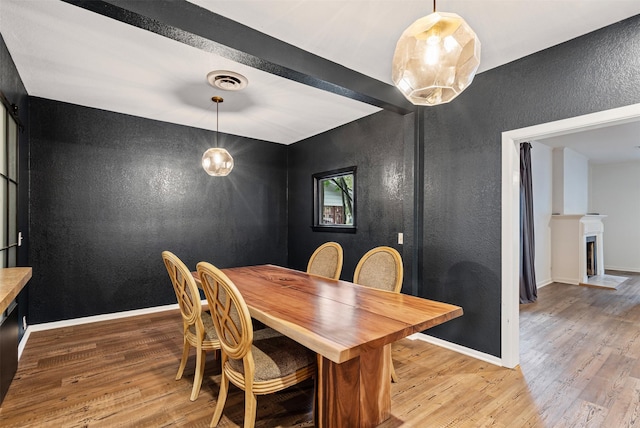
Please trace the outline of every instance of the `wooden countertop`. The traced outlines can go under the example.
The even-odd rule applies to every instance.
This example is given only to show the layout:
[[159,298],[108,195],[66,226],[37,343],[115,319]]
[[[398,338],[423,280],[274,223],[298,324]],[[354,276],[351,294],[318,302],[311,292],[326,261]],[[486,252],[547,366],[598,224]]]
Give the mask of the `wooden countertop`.
[[16,297],[32,276],[32,267],[14,267],[12,268],[0,268],[0,312],[5,311],[9,305]]

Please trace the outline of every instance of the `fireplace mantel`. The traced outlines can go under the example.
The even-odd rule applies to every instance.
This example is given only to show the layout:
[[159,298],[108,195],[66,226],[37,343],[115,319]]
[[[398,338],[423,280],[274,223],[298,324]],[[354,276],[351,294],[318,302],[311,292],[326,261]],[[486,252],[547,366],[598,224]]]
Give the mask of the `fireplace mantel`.
[[602,220],[607,215],[551,215],[551,249],[552,265],[551,272],[553,281],[572,284],[579,284],[588,282],[586,257],[587,259],[586,245],[587,237],[595,237],[596,247],[596,275],[604,275],[603,244],[603,238],[604,226]]
[[608,217],[607,215],[593,214],[553,214],[551,219],[575,219],[579,220],[581,219],[585,219],[585,221],[590,221],[592,220],[597,221],[602,219]]

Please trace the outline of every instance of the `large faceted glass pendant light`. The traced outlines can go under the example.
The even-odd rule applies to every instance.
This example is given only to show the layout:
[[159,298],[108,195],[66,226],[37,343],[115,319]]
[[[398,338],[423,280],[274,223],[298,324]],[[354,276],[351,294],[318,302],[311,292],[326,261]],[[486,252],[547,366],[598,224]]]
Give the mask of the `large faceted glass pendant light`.
[[219,129],[218,125],[219,103],[223,102],[223,98],[216,96],[212,97],[212,101],[216,103],[216,147],[208,149],[204,154],[202,158],[202,167],[210,176],[227,176],[232,170],[234,165],[234,161],[232,157],[226,149],[218,147],[218,139]]
[[404,31],[397,44],[393,59],[392,72],[392,81],[412,104],[432,106],[449,102],[461,93],[472,81],[480,63],[480,42],[474,32],[458,14],[436,12],[434,0],[434,13],[419,19]]

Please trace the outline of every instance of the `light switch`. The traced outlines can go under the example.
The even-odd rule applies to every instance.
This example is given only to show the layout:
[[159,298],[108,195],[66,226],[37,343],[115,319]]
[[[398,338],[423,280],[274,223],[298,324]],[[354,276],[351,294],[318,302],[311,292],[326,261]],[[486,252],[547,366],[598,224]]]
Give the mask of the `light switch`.
[[401,232],[399,233],[398,234],[398,244],[401,245],[403,244],[403,233]]

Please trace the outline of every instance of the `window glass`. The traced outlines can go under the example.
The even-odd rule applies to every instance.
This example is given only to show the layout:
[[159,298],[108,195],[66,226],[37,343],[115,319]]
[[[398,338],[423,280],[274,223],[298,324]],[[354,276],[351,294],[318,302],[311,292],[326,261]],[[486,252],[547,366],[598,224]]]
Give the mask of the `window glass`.
[[17,264],[17,246],[12,246],[8,250],[7,249],[8,253],[7,267],[15,267]]
[[8,245],[17,245],[18,232],[17,227],[17,184],[11,181],[9,182],[8,203],[8,237],[7,236]]
[[7,149],[6,144],[6,134],[7,136],[6,127],[7,115],[4,106],[3,106],[2,110],[0,114],[0,174],[5,175],[7,174],[6,165],[6,153]]
[[353,225],[353,174],[347,174],[320,180],[319,185],[322,190],[322,207],[323,215],[320,223],[324,225]]
[[9,178],[17,181],[17,141],[18,137],[17,130],[17,125],[13,119],[9,118],[7,122],[8,134],[7,132],[8,164],[7,166],[8,170],[8,174]]
[[0,242],[0,248],[5,248],[9,245],[7,236],[8,216],[7,186],[7,180],[3,178],[0,181]]

